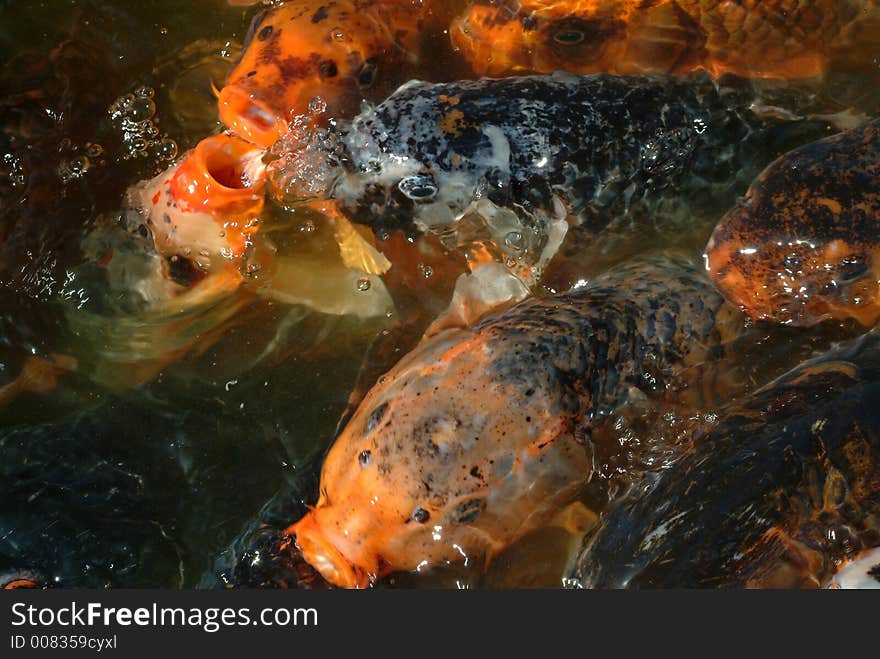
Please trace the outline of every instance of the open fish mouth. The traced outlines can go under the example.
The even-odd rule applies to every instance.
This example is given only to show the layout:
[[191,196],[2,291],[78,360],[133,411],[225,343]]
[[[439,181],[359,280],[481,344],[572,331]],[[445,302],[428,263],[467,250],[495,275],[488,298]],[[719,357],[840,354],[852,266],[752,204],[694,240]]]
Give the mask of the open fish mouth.
[[245,92],[233,86],[227,86],[219,93],[218,104],[221,120],[237,135],[251,143],[263,147],[268,147],[275,143],[286,131],[286,122],[280,119],[268,107]]
[[296,544],[302,553],[303,558],[310,564],[329,582],[340,587],[352,589],[362,589],[370,587],[374,580],[374,575],[350,561],[328,540],[315,519],[314,513],[310,513],[301,520],[289,528],[286,532],[296,537]]

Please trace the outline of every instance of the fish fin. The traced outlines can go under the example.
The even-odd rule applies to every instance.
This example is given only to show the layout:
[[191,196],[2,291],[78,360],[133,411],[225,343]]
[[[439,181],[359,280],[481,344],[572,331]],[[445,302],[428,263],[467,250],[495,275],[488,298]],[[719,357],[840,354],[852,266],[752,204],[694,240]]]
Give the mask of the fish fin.
[[257,295],[287,304],[298,304],[328,315],[352,315],[362,318],[382,317],[394,309],[394,303],[380,276],[349,267],[339,256],[298,254],[299,255],[277,257],[271,278],[257,289]]
[[340,215],[332,218],[334,225],[334,236],[338,244],[343,263],[349,268],[362,271],[374,275],[382,275],[391,268],[391,262],[368,241],[354,226],[347,218]]
[[562,509],[555,514],[547,526],[559,527],[575,536],[584,536],[594,527],[598,519],[596,512],[590,509],[583,503],[579,501],[575,501]]
[[401,322],[391,327],[386,331],[378,332],[366,350],[354,385],[351,389],[345,409],[339,418],[334,436],[338,436],[344,429],[366,395],[374,386],[382,374],[388,371],[399,360],[401,355],[408,354],[410,350],[418,344],[420,337],[419,324],[409,322]]
[[428,338],[450,328],[467,328],[487,313],[508,304],[513,304],[526,298],[530,293],[529,288],[504,265],[493,261],[480,265],[472,273],[459,275],[449,307],[426,330],[423,338]]
[[22,367],[21,371],[16,379],[0,388],[0,409],[9,404],[22,393],[34,393],[41,394],[48,393],[56,388],[60,377],[63,373],[76,370],[78,366],[77,360],[72,357],[53,353],[47,359],[36,356],[29,356]]

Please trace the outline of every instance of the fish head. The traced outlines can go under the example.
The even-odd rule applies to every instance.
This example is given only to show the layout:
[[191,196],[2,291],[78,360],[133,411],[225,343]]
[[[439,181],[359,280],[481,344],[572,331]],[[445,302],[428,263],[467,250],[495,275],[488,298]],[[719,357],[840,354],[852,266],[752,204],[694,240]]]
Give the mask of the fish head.
[[[366,110],[356,117],[342,138],[347,161],[341,175],[333,183],[332,194],[355,220],[381,230],[407,229],[414,225],[423,231],[450,224],[461,218],[479,199],[488,198],[504,207],[512,201],[510,137],[501,125],[477,121],[471,107],[452,89],[411,80],[380,105]],[[495,101],[490,98],[480,98],[482,106]]]
[[309,0],[304,2],[292,2],[269,8],[255,17],[246,40],[241,58],[231,71],[218,99],[221,120],[236,134],[262,147],[269,147],[287,131],[289,120],[298,115],[306,115],[314,99],[320,99],[326,118],[353,116],[367,94],[382,94],[387,84],[399,75],[403,64],[415,59],[414,52],[422,10],[405,3],[390,2],[364,3],[346,0],[324,1]]
[[446,563],[475,561],[493,555],[545,520],[589,474],[585,451],[572,438],[553,377],[539,373],[531,378],[528,365],[515,357],[521,346],[499,343],[478,332],[456,329],[445,331],[424,342],[378,382],[363,401],[328,453],[322,470],[319,502],[306,516],[289,528],[306,560],[337,586],[363,588],[390,572],[427,570]]
[[576,2],[561,2],[557,0],[522,0],[517,2],[499,1],[475,2],[453,22],[450,31],[452,42],[479,75],[499,76],[519,72],[543,73],[561,70],[577,73],[613,71],[616,61],[626,49],[626,23],[631,3],[609,0],[580,0]]
[[259,227],[259,219],[264,201],[264,167],[259,157],[262,152],[248,143],[224,134],[205,139],[177,163],[154,178],[131,187],[127,192],[124,206],[113,221],[98,223],[89,238],[89,248],[97,262],[113,280],[141,291],[155,304],[181,299],[184,294],[198,290],[193,300],[229,293],[240,285],[248,247]]
[[875,173],[854,163],[847,170],[840,170],[832,152],[833,142],[822,141],[790,153],[774,163],[758,178],[747,193],[716,227],[706,249],[706,265],[715,284],[729,301],[739,306],[752,318],[800,326],[811,326],[823,321],[852,319],[869,328],[880,320],[880,233],[875,220],[880,201],[872,181]]

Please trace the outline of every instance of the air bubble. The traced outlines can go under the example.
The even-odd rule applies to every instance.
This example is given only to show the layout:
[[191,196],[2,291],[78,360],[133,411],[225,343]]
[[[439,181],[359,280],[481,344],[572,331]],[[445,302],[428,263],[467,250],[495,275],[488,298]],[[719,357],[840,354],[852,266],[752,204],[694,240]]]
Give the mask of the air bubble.
[[508,233],[505,237],[505,243],[507,246],[517,250],[522,249],[524,239],[522,233],[517,231],[513,231]]
[[369,278],[360,278],[357,282],[357,286],[358,290],[363,292],[368,291],[371,287],[371,282]]
[[426,279],[430,278],[433,274],[433,268],[429,265],[421,263],[418,266],[419,270],[424,278]]
[[108,109],[108,113],[115,128],[121,133],[123,149],[119,156],[120,160],[128,160],[132,158],[149,158],[155,162],[158,171],[164,162],[176,158],[178,151],[177,144],[158,128],[159,119],[156,115],[155,90],[148,86],[140,86],[132,93],[125,94],[116,99]]
[[317,96],[312,98],[308,106],[308,112],[313,115],[324,114],[327,110],[328,104],[321,96]]

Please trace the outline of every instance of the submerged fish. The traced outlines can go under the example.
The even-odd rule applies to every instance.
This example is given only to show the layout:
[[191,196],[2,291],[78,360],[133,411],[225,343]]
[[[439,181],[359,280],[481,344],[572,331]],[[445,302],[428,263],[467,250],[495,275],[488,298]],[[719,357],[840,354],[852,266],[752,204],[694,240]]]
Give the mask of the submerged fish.
[[727,72],[748,77],[804,78],[821,75],[833,67],[873,70],[880,42],[880,5],[872,0],[836,0],[736,2],[713,0],[663,0],[648,2],[633,0],[484,0],[473,3],[450,27],[453,44],[471,64],[477,74],[498,76],[521,72],[551,72],[559,69],[572,72],[647,73],[685,73],[701,68],[716,76]]
[[851,344],[804,364],[721,414],[717,424],[694,437],[693,448],[653,483],[637,488],[610,511],[583,549],[574,577],[585,587],[613,588],[662,587],[819,587],[828,583],[840,562],[880,543],[880,415],[880,349],[876,332]]
[[346,425],[324,461],[317,505],[289,529],[303,555],[329,582],[346,587],[364,587],[393,571],[424,570],[444,563],[493,556],[529,531],[548,525],[555,514],[574,499],[592,476],[592,435],[606,418],[660,404],[671,391],[680,405],[699,395],[687,386],[686,368],[719,358],[721,339],[716,317],[723,300],[697,269],[677,259],[655,257],[613,270],[585,287],[544,299],[532,299],[488,317],[468,329],[448,329],[424,341],[375,384]]
[[880,208],[880,122],[875,122],[797,149],[771,164],[758,178],[741,201],[717,226],[706,248],[707,267],[720,290],[751,317],[798,325],[812,325],[826,319],[852,318],[867,326],[874,326],[880,318],[880,228],[876,222]]
[[378,106],[311,136],[309,143],[288,142],[270,168],[272,187],[286,203],[328,199],[325,210],[370,226],[380,237],[397,229],[444,231],[467,216],[484,223],[492,244],[527,267],[548,261],[571,222],[598,231],[638,206],[644,207],[665,198],[715,186],[728,193],[743,167],[770,160],[775,142],[773,129],[792,123],[759,117],[748,108],[754,97],[752,91],[718,87],[706,76],[688,80],[660,77],[552,75],[438,84],[411,81]]
[[426,21],[430,21],[429,3],[386,0],[367,2],[360,0],[306,0],[285,3],[266,9],[254,19],[245,42],[243,55],[230,73],[218,99],[221,120],[236,134],[262,147],[269,147],[286,132],[289,123],[295,116],[308,114],[313,99],[317,98],[328,107],[330,117],[352,116],[367,93],[383,94],[383,88],[399,83],[404,70],[416,63]]

